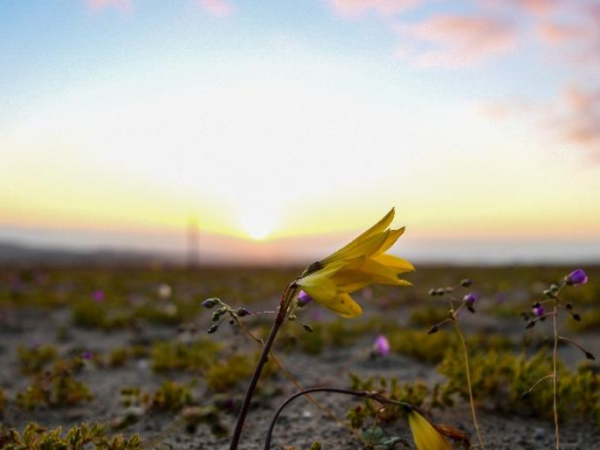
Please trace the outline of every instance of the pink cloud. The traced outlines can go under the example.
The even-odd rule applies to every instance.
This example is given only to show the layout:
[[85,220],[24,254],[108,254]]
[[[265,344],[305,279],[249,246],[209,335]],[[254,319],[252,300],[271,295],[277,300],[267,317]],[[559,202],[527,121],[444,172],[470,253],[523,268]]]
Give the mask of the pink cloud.
[[411,57],[412,61],[418,65],[428,67],[451,67],[471,65],[492,56],[506,53],[515,48],[517,41],[517,30],[513,23],[496,18],[448,15],[437,15],[413,25],[402,25],[396,28],[402,37],[414,40],[430,49],[420,50],[418,55]]
[[326,0],[338,15],[345,18],[356,18],[368,13],[374,13],[383,17],[390,17],[409,9],[416,7],[424,1],[422,0]]
[[590,90],[585,91],[575,86],[568,86],[563,93],[563,97],[566,109],[562,116],[558,120],[561,132],[565,140],[586,149],[592,153],[600,155],[600,89]]
[[540,23],[537,28],[538,36],[544,41],[553,44],[561,44],[581,38],[587,34],[585,29],[578,25],[551,23]]
[[130,10],[132,6],[132,0],[86,0],[86,6],[93,11],[98,11],[107,8],[113,7],[119,10],[124,11]]
[[224,0],[198,0],[199,5],[205,10],[215,17],[224,17],[228,16],[234,12],[235,8],[232,4]]
[[558,0],[487,0],[489,4],[496,6],[508,6],[513,7],[531,14],[540,15],[548,14],[554,12],[560,5]]

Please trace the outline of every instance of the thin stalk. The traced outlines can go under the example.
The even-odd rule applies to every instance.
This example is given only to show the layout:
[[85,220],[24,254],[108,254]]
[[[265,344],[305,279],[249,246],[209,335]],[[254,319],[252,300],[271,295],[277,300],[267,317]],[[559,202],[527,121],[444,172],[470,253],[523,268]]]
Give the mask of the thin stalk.
[[546,375],[534,383],[526,392],[530,393],[531,392],[542,382],[546,380],[554,377],[554,375]]
[[558,391],[557,380],[557,362],[558,344],[559,338],[557,326],[558,306],[556,303],[554,307],[553,324],[554,338],[553,361],[553,398],[554,420],[555,424],[556,446],[556,450],[560,450],[559,422],[558,413],[558,396],[557,389]]
[[594,360],[595,358],[593,354],[589,352],[582,346],[578,343],[569,338],[563,336],[559,336],[558,339],[569,343],[573,345],[579,349],[588,359]]
[[284,322],[290,302],[296,294],[298,287],[293,283],[286,287],[283,293],[272,328],[266,341],[252,376],[241,408],[238,417],[230,445],[230,450],[237,450],[242,433],[245,421],[250,405],[264,366],[268,360],[269,353],[279,330]]
[[[356,437],[357,440],[362,443],[364,442],[358,432],[344,422],[335,414],[308,394],[305,395],[307,400],[337,423],[340,427],[344,428]],[[295,386],[298,391],[303,391],[304,389],[292,373],[282,364],[273,351],[271,351],[270,356],[287,379]],[[249,337],[261,345],[265,342],[260,338],[256,336],[241,322],[237,316],[233,315],[232,317],[245,333]]]
[[273,431],[276,424],[277,420],[287,405],[299,397],[312,393],[323,392],[334,393],[372,399],[383,404],[389,404],[408,407],[412,408],[412,405],[406,402],[389,399],[377,393],[368,391],[357,391],[346,389],[319,387],[315,388],[309,388],[294,394],[286,399],[280,406],[273,417],[269,426],[265,443],[264,450],[270,450]]
[[471,411],[473,422],[481,449],[485,450],[485,446],[483,442],[477,418],[473,394],[470,371],[469,362],[468,351],[466,341],[463,335],[459,325],[458,321],[455,321],[455,328],[461,342],[463,351],[466,372]]

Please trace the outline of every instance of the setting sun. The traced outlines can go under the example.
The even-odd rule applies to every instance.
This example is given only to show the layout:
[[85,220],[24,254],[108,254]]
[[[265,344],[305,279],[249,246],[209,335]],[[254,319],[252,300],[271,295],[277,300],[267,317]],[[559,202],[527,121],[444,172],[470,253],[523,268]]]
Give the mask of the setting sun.
[[263,240],[272,234],[276,224],[276,220],[273,214],[263,210],[254,208],[248,208],[242,212],[240,222],[242,230],[250,237],[255,240]]

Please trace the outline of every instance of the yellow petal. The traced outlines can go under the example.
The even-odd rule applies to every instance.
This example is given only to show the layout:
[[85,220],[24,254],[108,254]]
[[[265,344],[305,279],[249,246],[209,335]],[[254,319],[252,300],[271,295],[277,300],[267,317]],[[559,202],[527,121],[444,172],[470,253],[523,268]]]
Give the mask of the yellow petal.
[[354,318],[362,314],[362,310],[360,306],[354,300],[349,294],[345,293],[341,293],[332,299],[325,301],[319,302],[324,306],[345,318]]
[[334,282],[329,279],[326,278],[322,279],[317,281],[319,282],[311,283],[299,284],[305,292],[317,302],[322,303],[329,301],[334,298],[337,294],[337,287]]
[[391,230],[387,230],[385,231],[365,238],[351,247],[343,249],[333,254],[321,261],[324,266],[338,261],[342,261],[356,258],[362,256],[370,257],[376,253],[386,241]]
[[388,237],[376,254],[381,254],[388,250],[398,239],[404,232],[406,227],[402,227],[402,228],[395,230],[390,230]]
[[409,262],[401,258],[392,255],[386,254],[380,254],[372,257],[373,260],[390,268],[397,274],[414,271],[415,269],[413,265]]
[[330,279],[336,284],[338,291],[350,293],[361,289],[373,283],[373,278],[369,275],[356,270],[348,270],[344,269],[334,274]]
[[395,208],[392,208],[380,221],[356,238],[355,241],[368,237],[381,232],[387,229],[393,220],[395,213]]
[[365,240],[370,237],[386,230],[391,223],[394,217],[395,213],[395,209],[393,207],[380,221],[356,238],[351,242],[325,259],[324,262],[330,262],[337,259],[341,258],[345,254],[349,252],[359,245]]
[[330,278],[334,274],[345,266],[344,262],[337,262],[329,265],[318,271],[297,280],[296,284],[302,287],[305,292],[317,301],[321,301],[331,299],[337,295],[337,288]]
[[373,259],[369,259],[357,270],[371,277],[373,283],[404,286],[410,285],[407,281],[398,279],[396,272],[390,268],[383,265]]
[[409,424],[417,450],[452,450],[451,446],[441,433],[437,431],[431,423],[430,423],[420,414],[416,410],[412,410],[408,415]]

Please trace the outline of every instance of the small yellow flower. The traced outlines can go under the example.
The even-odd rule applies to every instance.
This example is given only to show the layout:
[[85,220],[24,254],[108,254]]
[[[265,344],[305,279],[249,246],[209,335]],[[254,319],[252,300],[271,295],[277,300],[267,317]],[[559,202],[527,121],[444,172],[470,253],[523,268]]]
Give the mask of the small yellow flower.
[[452,450],[452,446],[450,444],[438,429],[414,409],[412,409],[408,414],[408,420],[409,424],[417,450]]
[[361,308],[353,299],[350,294],[371,284],[384,284],[402,286],[410,286],[410,282],[397,278],[400,274],[414,270],[413,265],[405,260],[385,253],[397,240],[404,233],[404,228],[393,230],[388,228],[394,217],[395,212],[393,207],[389,213],[376,224],[344,247],[321,261],[312,264],[296,282],[312,299],[345,318],[351,318],[359,316],[362,312]]

